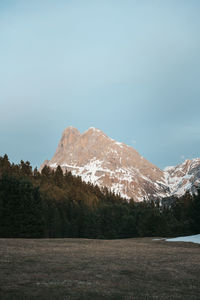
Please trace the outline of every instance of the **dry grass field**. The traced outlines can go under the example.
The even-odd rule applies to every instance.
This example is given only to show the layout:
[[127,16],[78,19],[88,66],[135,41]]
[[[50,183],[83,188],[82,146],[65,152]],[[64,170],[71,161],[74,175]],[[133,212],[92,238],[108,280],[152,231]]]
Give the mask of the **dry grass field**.
[[153,241],[149,238],[139,239],[111,240],[67,239],[0,239],[0,299],[74,299],[99,299],[119,300],[122,299],[188,299],[200,299],[200,245],[189,243],[174,243],[162,241]]

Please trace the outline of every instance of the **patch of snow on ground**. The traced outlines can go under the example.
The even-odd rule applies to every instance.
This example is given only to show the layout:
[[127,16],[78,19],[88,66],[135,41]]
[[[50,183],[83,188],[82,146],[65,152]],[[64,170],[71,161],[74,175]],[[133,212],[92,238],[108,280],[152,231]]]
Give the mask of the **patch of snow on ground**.
[[200,234],[196,235],[188,236],[179,237],[167,239],[164,240],[171,242],[189,242],[196,243],[200,244]]

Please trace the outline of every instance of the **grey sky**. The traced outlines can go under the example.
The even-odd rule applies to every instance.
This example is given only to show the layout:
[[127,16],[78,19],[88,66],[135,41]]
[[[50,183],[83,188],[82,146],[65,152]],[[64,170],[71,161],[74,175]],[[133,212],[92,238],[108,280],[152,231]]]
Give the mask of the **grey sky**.
[[200,102],[200,17],[200,1],[196,0],[134,0],[100,0],[82,1],[0,0],[0,155],[7,153],[12,161],[17,162],[21,159],[30,160],[33,165],[40,165],[44,159],[52,157],[64,128],[71,125],[83,132],[90,126],[97,127],[113,138],[131,145],[149,160],[162,168],[167,165],[179,164],[184,158],[200,157],[200,120],[199,116]]

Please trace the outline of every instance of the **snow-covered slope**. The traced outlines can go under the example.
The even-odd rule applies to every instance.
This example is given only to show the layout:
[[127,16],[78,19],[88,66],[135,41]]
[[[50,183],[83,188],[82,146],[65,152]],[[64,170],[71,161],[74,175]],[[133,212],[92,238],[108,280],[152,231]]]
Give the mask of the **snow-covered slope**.
[[65,170],[71,171],[73,175],[81,176],[84,181],[101,186],[105,186],[112,191],[119,194],[127,199],[132,198],[137,201],[141,201],[145,199],[168,197],[172,195],[181,196],[188,190],[194,192],[196,191],[196,187],[200,184],[200,159],[186,160],[184,163],[174,167],[168,167],[163,171],[145,159],[133,148],[123,143],[118,142],[110,138],[100,130],[92,127],[85,132],[81,134],[76,128],[68,127],[64,131],[55,154],[51,160],[44,162],[40,169],[40,171],[45,164],[55,169],[59,165]]
[[168,186],[170,191],[170,195],[175,195],[179,197],[180,196],[184,195],[186,191],[191,191],[189,192],[195,193],[197,189],[200,185],[200,158],[190,160],[188,159],[183,162],[184,163],[177,165],[179,166],[172,167],[168,167],[164,169],[165,181],[166,185]]

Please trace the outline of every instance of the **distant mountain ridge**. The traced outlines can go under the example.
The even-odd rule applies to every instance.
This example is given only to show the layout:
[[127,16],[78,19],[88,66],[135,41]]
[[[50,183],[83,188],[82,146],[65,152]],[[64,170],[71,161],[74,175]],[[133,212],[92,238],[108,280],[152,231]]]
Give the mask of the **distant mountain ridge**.
[[57,148],[54,156],[50,161],[46,160],[40,168],[41,170],[45,164],[54,169],[59,165],[65,170],[71,171],[73,175],[81,176],[82,180],[96,184],[102,187],[105,186],[112,191],[119,194],[126,199],[132,198],[137,201],[141,201],[145,199],[158,198],[167,197],[171,195],[183,195],[187,189],[194,191],[196,185],[200,182],[200,159],[185,162],[177,167],[168,167],[163,171],[141,156],[134,148],[113,140],[100,130],[92,127],[82,134],[75,128],[71,126],[64,130],[62,137]]
[[189,159],[185,160],[182,164],[176,165],[178,166],[167,167],[164,169],[165,181],[168,186],[170,190],[170,195],[180,196],[184,195],[186,191],[191,191],[189,192],[195,193],[200,186],[200,158],[197,158],[193,159]]

